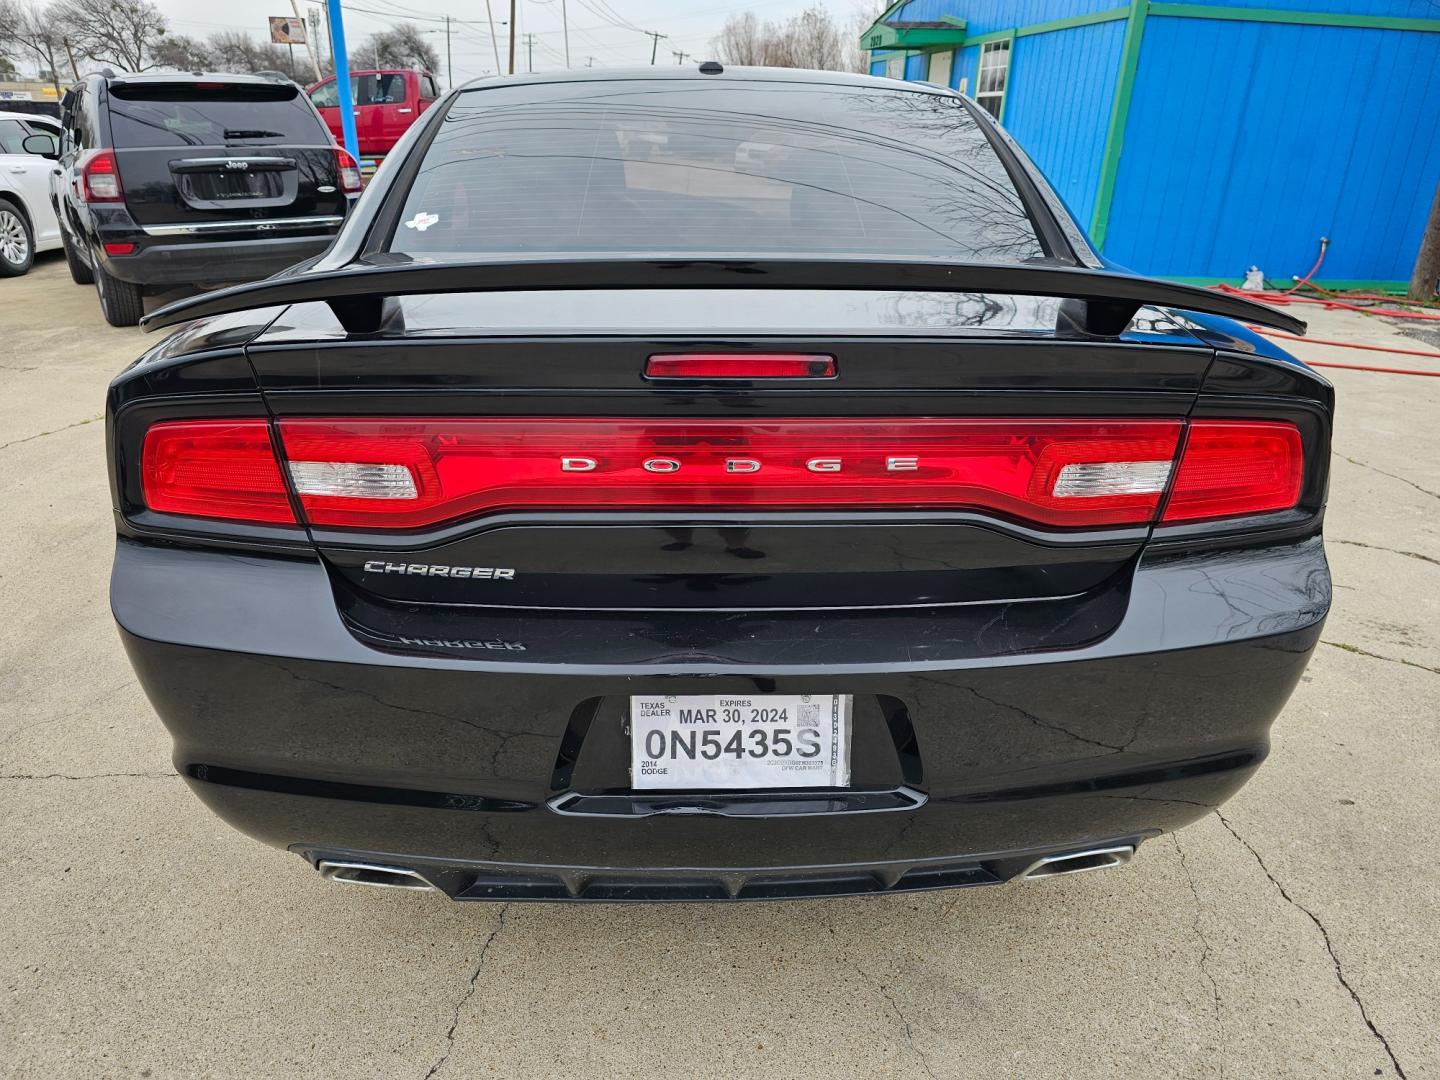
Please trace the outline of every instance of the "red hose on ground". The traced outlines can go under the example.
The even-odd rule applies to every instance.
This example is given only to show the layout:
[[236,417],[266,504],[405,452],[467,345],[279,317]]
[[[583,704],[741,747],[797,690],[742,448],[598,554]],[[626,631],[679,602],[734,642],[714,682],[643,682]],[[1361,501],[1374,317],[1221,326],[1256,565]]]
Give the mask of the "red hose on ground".
[[[1440,352],[1417,350],[1352,343],[1323,339],[1304,338],[1251,325],[1250,329],[1265,336],[1291,341],[1336,347],[1440,359]],[[1434,371],[1414,369],[1403,369],[1363,365],[1354,365],[1306,360],[1306,366],[1431,377],[1440,377],[1440,370]]]
[[1328,299],[1304,297],[1284,293],[1247,291],[1225,283],[1211,287],[1219,291],[1277,306],[1296,304],[1318,305],[1328,310],[1352,310],[1363,314],[1380,315],[1391,318],[1414,319],[1426,321],[1440,321],[1440,313],[1407,311],[1390,308],[1364,307],[1337,299]]

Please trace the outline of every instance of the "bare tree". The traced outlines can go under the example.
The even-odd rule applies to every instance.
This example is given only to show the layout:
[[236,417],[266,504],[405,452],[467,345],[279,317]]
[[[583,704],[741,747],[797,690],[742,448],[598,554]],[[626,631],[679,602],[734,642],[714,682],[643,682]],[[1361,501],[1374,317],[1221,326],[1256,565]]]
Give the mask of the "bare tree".
[[711,45],[725,63],[830,70],[860,70],[858,39],[862,26],[853,30],[839,26],[826,8],[817,5],[796,14],[784,23],[760,22],[753,13],[731,16]]
[[66,58],[66,44],[61,21],[54,6],[47,8],[34,3],[7,2],[0,0],[0,52],[8,56],[18,56],[25,52],[35,55],[43,77],[51,82],[59,97],[61,61]]
[[204,41],[177,34],[168,34],[155,44],[152,50],[151,58],[155,67],[172,70],[189,72],[214,70],[218,67],[214,58],[214,50]]
[[763,30],[754,12],[746,12],[742,15],[731,16],[724,25],[718,37],[712,40],[712,47],[724,63],[748,66],[757,66],[766,64],[765,34],[774,29],[772,24],[766,24]]
[[[286,47],[264,40],[259,40],[241,31],[222,31],[211,35],[203,45],[203,55],[210,69],[227,72],[250,73],[262,71],[280,71],[296,82],[306,84],[314,78],[308,63],[294,58]],[[167,57],[162,66],[178,67]]]
[[376,32],[364,41],[353,55],[352,66],[378,68],[406,68],[419,67],[432,71],[438,70],[440,65],[438,56],[434,47],[413,24],[399,23],[391,26],[388,30]]
[[167,21],[156,6],[148,0],[62,0],[51,9],[58,24],[71,28],[73,45],[86,56],[98,62],[113,64],[127,71],[138,72],[155,65],[147,62],[158,42],[166,33]]

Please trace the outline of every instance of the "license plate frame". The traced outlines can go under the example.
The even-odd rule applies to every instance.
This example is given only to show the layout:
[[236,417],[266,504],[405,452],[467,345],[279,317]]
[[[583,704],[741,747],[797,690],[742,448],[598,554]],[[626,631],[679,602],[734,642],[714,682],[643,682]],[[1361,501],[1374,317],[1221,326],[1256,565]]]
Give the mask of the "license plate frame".
[[849,786],[854,694],[728,694],[724,695],[632,695],[629,700],[630,760],[631,785],[634,790],[706,791],[721,792],[829,788]]

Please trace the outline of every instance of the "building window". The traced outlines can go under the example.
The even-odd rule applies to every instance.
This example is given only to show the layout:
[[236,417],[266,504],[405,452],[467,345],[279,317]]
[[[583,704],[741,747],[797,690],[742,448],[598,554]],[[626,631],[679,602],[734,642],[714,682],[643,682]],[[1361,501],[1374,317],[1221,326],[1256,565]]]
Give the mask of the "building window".
[[1008,78],[1012,42],[1008,39],[985,43],[982,47],[977,74],[975,97],[978,103],[997,119],[1001,117]]
[[903,54],[898,55],[893,55],[886,60],[885,65],[885,77],[893,79],[904,79],[904,74],[905,58]]
[[950,87],[954,55],[953,51],[930,53],[927,81],[941,86]]

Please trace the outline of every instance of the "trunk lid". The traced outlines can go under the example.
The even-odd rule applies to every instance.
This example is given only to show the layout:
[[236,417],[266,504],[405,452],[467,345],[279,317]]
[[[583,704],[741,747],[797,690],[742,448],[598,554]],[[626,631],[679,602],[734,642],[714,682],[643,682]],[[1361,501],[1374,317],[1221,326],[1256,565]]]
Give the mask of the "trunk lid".
[[[1063,340],[1053,333],[1059,301],[1041,297],[961,297],[922,293],[619,290],[408,297],[395,303],[388,333],[368,340],[349,338],[322,304],[294,305],[248,351],[280,427],[318,418],[367,418],[393,427],[426,423],[452,433],[492,420],[521,458],[533,452],[544,423],[563,433],[546,451],[559,471],[562,456],[596,456],[563,441],[600,417],[665,440],[678,432],[703,444],[700,459],[673,440],[671,455],[685,466],[718,467],[717,453],[774,464],[761,450],[734,451],[735,439],[815,422],[875,433],[875,446],[922,425],[957,420],[1009,425],[1017,435],[1078,421],[1179,426],[1193,403],[1213,352],[1173,319],[1150,309],[1144,330],[1109,342]],[[434,615],[474,608],[709,611],[875,609],[1063,601],[1123,585],[1150,531],[1146,520],[1095,527],[1056,525],[986,506],[873,501],[850,508],[809,498],[739,507],[735,476],[674,504],[601,506],[582,494],[590,472],[582,467],[564,499],[503,506],[417,527],[382,529],[315,523],[311,531],[341,590],[358,603]],[[774,353],[833,355],[837,372],[826,379],[654,380],[643,374],[650,356],[692,352],[746,356]],[[559,309],[569,314],[564,331],[540,331]],[[825,428],[806,454],[839,429]]]

